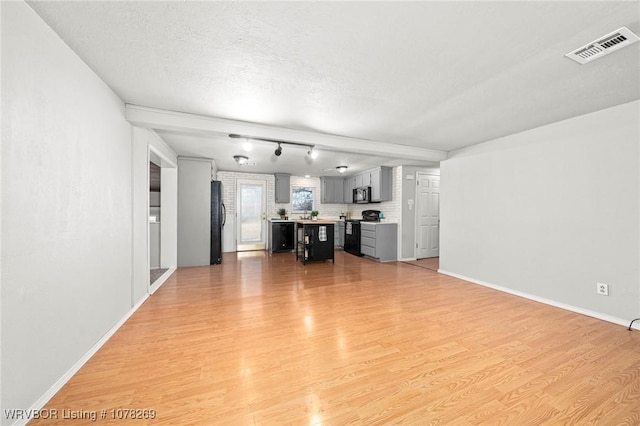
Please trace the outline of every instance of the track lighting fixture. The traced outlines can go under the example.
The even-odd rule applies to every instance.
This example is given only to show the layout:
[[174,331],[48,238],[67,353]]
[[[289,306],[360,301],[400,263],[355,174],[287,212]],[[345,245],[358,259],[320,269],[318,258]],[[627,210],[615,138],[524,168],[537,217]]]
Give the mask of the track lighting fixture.
[[315,149],[315,145],[299,142],[288,141],[255,137],[245,135],[233,134],[229,134],[228,137],[236,139],[245,139],[245,148],[246,148],[250,140],[268,142],[278,144],[274,154],[279,157],[282,153],[282,145],[289,145],[305,147],[309,148],[307,154],[313,159],[317,158],[318,154]]

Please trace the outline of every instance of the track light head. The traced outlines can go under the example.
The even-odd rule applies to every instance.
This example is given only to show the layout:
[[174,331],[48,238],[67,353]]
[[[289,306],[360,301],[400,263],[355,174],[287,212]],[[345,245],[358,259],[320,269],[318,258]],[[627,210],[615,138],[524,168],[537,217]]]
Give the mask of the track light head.
[[311,146],[307,153],[312,159],[316,159],[318,156],[318,155],[317,151],[314,150],[315,146]]
[[278,147],[276,149],[274,153],[276,156],[280,156],[282,153],[282,148],[280,144],[281,143],[278,143]]

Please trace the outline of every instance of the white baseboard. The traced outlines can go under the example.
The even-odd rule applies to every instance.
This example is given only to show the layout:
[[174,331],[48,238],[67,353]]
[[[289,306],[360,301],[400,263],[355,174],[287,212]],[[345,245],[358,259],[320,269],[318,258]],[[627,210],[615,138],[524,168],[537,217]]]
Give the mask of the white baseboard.
[[398,259],[398,261],[405,262],[413,261],[417,261],[417,258],[413,257],[414,258],[402,258]]
[[[34,413],[43,408],[46,404],[79,370],[116,332],[138,309],[148,298],[148,293],[142,297],[142,299],[134,306],[96,343],[61,377],[54,383],[52,387],[31,406],[27,412]],[[25,425],[32,419],[20,419],[13,423],[14,426],[21,425]]]
[[154,284],[149,286],[149,290],[150,294],[154,294],[164,283],[177,269],[177,267],[173,266],[175,267],[171,267],[153,283]]
[[[522,292],[505,287],[478,280],[441,269],[437,269],[439,273],[480,285],[496,290],[531,300],[573,312],[609,322],[628,328],[629,324],[631,321],[582,308],[527,293]],[[640,330],[640,321],[637,321],[632,328],[635,329]]]

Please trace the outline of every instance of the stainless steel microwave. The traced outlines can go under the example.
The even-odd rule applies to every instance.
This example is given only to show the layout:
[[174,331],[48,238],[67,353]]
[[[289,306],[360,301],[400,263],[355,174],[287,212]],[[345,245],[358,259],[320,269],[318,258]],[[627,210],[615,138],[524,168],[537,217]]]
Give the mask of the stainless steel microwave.
[[353,202],[356,203],[369,203],[371,199],[371,188],[372,187],[368,186],[366,187],[362,187],[353,189]]

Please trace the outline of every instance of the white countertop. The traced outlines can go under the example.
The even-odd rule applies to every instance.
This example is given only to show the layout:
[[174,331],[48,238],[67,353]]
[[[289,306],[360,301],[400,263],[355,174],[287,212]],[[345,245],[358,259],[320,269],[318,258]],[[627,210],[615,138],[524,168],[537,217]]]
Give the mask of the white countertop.
[[392,222],[388,221],[380,222],[366,221],[362,221],[361,224],[367,224],[375,226],[382,225],[390,225],[397,224],[397,222]]

